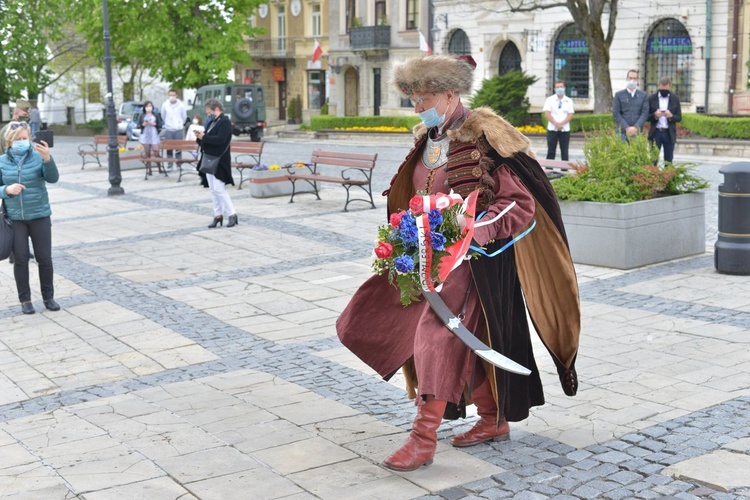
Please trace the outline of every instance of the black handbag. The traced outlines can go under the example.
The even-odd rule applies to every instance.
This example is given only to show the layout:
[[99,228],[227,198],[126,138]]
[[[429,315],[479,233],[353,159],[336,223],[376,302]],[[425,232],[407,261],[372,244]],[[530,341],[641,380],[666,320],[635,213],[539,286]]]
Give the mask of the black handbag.
[[7,217],[6,212],[5,203],[4,200],[0,206],[0,261],[7,259],[12,254],[14,231],[13,226],[13,222]]
[[221,156],[215,156],[203,153],[201,161],[201,165],[199,170],[201,173],[215,175],[218,169],[219,163]]

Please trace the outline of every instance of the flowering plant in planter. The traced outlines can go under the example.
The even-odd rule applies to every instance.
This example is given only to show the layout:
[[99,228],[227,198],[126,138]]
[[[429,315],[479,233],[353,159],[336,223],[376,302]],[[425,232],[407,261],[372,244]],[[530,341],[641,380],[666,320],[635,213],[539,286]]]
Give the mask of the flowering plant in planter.
[[372,266],[373,271],[379,275],[387,274],[389,283],[399,289],[401,302],[405,306],[419,299],[421,290],[439,291],[449,272],[456,268],[464,258],[473,235],[476,192],[463,201],[461,195],[440,193],[432,196],[417,194],[410,200],[409,209],[391,214],[389,224],[380,226]]
[[577,174],[567,175],[551,182],[559,200],[604,202],[613,203],[627,203],[659,197],[689,193],[708,187],[708,183],[703,179],[693,175],[691,171],[694,165],[687,163],[666,163],[660,167],[656,165],[659,158],[659,150],[642,135],[632,137],[627,141],[623,141],[618,134],[611,131],[587,135],[584,147],[585,161],[577,165]]

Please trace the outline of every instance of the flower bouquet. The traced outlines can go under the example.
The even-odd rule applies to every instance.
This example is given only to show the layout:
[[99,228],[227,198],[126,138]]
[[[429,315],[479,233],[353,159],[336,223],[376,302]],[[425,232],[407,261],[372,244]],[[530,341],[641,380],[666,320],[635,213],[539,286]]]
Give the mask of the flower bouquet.
[[373,271],[378,275],[387,274],[389,282],[400,290],[401,303],[405,306],[418,300],[422,290],[439,291],[451,271],[460,265],[466,256],[474,231],[474,214],[478,192],[473,193],[465,200],[459,195],[452,192],[448,195],[440,193],[431,196],[418,194],[410,200],[409,209],[391,214],[389,224],[378,227],[378,243],[374,250],[375,258],[372,264]]

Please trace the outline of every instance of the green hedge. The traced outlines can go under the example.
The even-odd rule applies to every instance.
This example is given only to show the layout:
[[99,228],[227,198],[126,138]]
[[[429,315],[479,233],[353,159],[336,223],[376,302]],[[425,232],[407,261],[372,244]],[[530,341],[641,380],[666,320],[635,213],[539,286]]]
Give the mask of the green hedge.
[[417,116],[344,116],[320,115],[311,117],[310,129],[314,130],[357,127],[377,127],[381,126],[404,127],[410,129],[420,122],[420,118]]
[[701,114],[683,114],[681,125],[692,132],[704,137],[709,138],[750,139],[750,117],[727,117],[709,116]]
[[[588,132],[602,130],[613,130],[615,125],[611,114],[581,114],[575,113],[570,123],[571,127],[571,132]],[[546,115],[542,113],[542,124],[546,129],[547,123]]]

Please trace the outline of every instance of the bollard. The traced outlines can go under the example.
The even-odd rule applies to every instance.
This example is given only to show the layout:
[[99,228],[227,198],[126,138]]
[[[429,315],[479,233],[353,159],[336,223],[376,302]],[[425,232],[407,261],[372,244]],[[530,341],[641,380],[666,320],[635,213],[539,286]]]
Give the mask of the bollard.
[[720,173],[724,175],[724,182],[719,185],[718,216],[718,237],[715,247],[715,267],[719,273],[745,275],[750,274],[750,162],[734,162],[718,169]]

